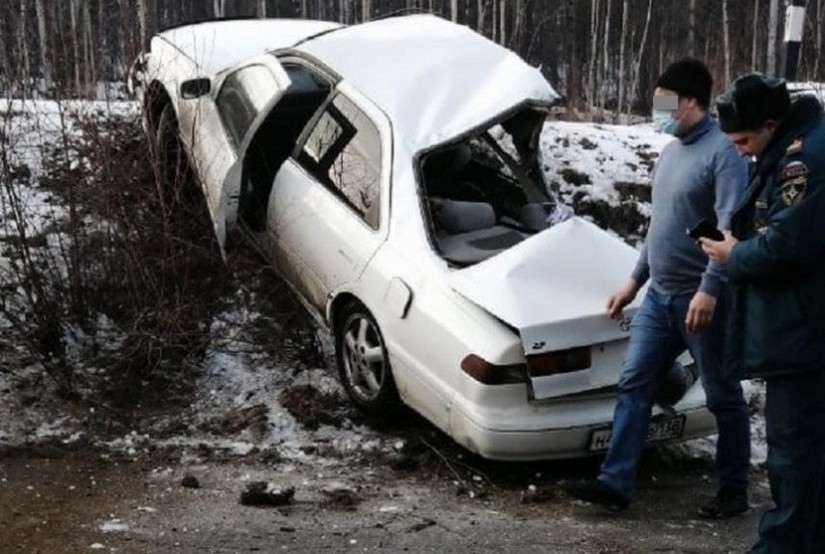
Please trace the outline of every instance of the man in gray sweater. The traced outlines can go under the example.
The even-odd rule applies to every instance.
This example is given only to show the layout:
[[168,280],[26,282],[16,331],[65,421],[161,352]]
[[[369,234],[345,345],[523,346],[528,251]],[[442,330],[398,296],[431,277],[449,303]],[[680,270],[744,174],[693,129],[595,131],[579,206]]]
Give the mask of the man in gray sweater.
[[562,485],[570,495],[614,509],[625,509],[633,494],[638,462],[645,447],[652,406],[664,378],[678,356],[687,349],[697,364],[709,408],[717,420],[718,436],[715,468],[718,487],[716,497],[698,509],[700,517],[721,518],[737,515],[747,510],[747,477],[750,455],[749,412],[739,383],[722,375],[725,319],[726,278],[723,265],[710,260],[686,231],[705,219],[719,229],[729,229],[731,215],[747,184],[747,162],[738,156],[735,148],[708,113],[713,80],[704,64],[694,59],[685,59],[670,65],[658,79],[653,100],[656,128],[677,138],[664,148],[653,172],[651,224],[637,265],[628,282],[607,300],[607,313],[617,319],[647,281],[651,281],[643,301],[631,324],[629,344],[620,380],[611,441],[598,478],[568,482]]

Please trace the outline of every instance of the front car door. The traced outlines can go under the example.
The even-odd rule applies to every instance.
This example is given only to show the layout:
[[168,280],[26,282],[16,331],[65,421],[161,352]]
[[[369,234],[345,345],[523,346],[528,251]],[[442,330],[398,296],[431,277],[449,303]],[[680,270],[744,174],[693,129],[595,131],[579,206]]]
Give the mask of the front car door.
[[270,111],[281,98],[290,84],[290,79],[276,58],[270,55],[262,55],[226,72],[218,81],[217,90],[208,100],[198,102],[196,117],[188,137],[185,128],[183,140],[190,141],[189,151],[193,153],[192,161],[203,188],[217,237],[222,249],[225,243],[226,225],[234,223],[241,178],[243,154],[255,132]]
[[291,158],[284,164],[276,177],[268,205],[267,220],[275,236],[275,257],[280,271],[313,307],[323,314],[327,299],[335,290],[358,279],[370,259],[386,238],[388,225],[391,143],[389,123],[387,117],[356,91],[342,84],[303,134]]

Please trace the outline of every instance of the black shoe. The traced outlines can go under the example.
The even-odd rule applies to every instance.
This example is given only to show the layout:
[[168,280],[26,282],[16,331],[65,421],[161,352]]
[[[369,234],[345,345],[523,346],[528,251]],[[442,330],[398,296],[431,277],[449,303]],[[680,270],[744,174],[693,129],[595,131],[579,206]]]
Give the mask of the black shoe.
[[600,505],[611,511],[623,511],[629,506],[629,500],[617,491],[597,479],[577,479],[579,480],[565,481],[560,483],[561,489],[571,496],[584,501]]
[[710,519],[723,519],[739,515],[748,510],[748,502],[746,494],[721,494],[721,493],[705,504],[701,505],[698,509],[698,515],[703,518]]

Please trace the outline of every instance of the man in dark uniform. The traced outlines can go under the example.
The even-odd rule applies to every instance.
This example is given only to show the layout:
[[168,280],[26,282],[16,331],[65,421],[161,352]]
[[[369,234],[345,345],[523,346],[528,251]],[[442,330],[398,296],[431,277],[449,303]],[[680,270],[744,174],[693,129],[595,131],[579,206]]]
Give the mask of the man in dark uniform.
[[736,80],[731,89],[716,100],[720,124],[742,155],[754,156],[756,160],[745,196],[733,215],[731,231],[722,242],[702,239],[703,250],[713,259],[727,264],[732,300],[725,366],[741,378],[765,378],[767,392],[765,411],[768,445],[768,474],[775,507],[763,514],[759,529],[760,538],[751,551],[761,553],[825,553],[825,125],[821,103],[813,96],[801,97],[792,103],[784,82],[751,73]]

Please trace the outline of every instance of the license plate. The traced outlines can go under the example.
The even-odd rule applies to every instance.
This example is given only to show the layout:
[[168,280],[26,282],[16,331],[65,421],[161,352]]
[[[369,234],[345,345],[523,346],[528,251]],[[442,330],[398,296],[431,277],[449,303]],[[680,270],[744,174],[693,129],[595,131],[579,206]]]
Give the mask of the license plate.
[[[685,426],[685,415],[681,415],[674,417],[653,421],[649,425],[646,439],[648,444],[653,443],[677,439],[683,435]],[[612,434],[612,426],[593,430],[591,434],[589,446],[590,451],[600,451],[608,449]]]

